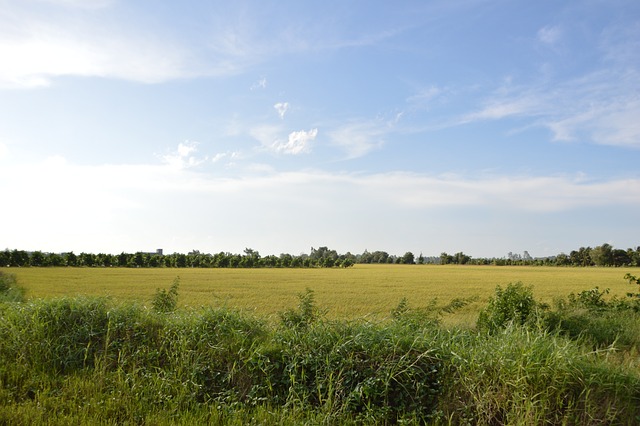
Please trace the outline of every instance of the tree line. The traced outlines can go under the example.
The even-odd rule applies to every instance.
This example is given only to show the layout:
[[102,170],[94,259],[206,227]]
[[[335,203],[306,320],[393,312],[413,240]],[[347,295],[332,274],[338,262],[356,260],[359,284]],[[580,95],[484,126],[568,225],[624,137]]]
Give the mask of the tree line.
[[355,262],[357,258],[349,253],[340,256],[335,250],[330,250],[325,246],[318,249],[312,248],[310,254],[293,255],[288,254],[261,256],[258,251],[248,248],[241,254],[222,252],[215,254],[203,253],[195,249],[187,254],[181,253],[163,254],[159,251],[151,253],[143,252],[112,254],[100,253],[96,254],[83,252],[78,255],[72,252],[58,253],[48,253],[40,251],[8,250],[0,251],[0,266],[19,267],[57,267],[61,266],[76,267],[120,267],[143,268],[166,267],[187,268],[255,268],[262,267],[285,268],[340,267],[351,267]]
[[606,243],[595,247],[582,247],[567,254],[563,253],[553,256],[534,258],[526,251],[521,255],[510,252],[503,258],[475,258],[462,252],[451,254],[444,252],[437,256],[426,257],[421,254],[416,257],[410,250],[401,256],[392,255],[385,251],[365,251],[360,254],[353,254],[349,252],[342,254],[325,246],[311,249],[310,253],[297,255],[286,254],[261,256],[259,252],[247,247],[241,255],[222,251],[216,254],[203,253],[195,249],[187,254],[180,253],[163,254],[159,251],[151,253],[143,252],[113,254],[97,253],[49,253],[40,251],[8,250],[0,251],[0,266],[19,267],[58,267],[62,266],[79,267],[125,267],[228,268],[317,268],[350,267],[356,264],[428,264],[487,265],[507,266],[513,265],[552,266],[572,266],[585,267],[594,266],[617,267],[627,266],[636,267],[640,266],[640,245],[635,249],[618,249]]

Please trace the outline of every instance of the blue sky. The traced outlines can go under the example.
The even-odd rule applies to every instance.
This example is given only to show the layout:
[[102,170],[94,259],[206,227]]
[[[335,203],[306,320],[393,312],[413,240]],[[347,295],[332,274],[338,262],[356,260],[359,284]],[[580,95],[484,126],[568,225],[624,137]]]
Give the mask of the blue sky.
[[0,249],[118,253],[163,249],[167,252],[241,252],[248,247],[269,254],[309,252],[311,247],[328,246],[341,252],[385,251],[400,255],[407,251],[427,256],[462,251],[475,257],[504,257],[509,251],[544,256],[607,242],[621,249],[640,245],[640,7],[639,1],[422,1],[248,1],[0,0],[0,190],[2,194]]

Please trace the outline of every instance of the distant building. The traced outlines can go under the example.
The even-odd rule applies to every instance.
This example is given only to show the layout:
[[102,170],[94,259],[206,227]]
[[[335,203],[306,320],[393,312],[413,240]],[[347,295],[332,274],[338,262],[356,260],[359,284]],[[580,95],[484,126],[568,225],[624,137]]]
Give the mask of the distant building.
[[162,256],[163,254],[163,250],[161,247],[160,249],[156,249],[156,251],[154,252],[143,252],[143,254],[150,255],[158,255]]

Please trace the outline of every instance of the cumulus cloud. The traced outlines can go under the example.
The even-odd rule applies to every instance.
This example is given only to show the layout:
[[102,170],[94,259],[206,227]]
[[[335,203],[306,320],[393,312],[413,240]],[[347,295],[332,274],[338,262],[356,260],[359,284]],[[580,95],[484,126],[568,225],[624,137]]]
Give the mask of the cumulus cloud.
[[273,149],[277,152],[293,155],[296,155],[309,152],[311,149],[311,144],[315,139],[319,130],[315,128],[305,132],[304,130],[291,132],[288,137],[287,141],[277,142],[273,144]]
[[273,105],[281,119],[283,119],[285,115],[289,108],[289,103],[287,102],[280,102]]
[[207,159],[206,157],[202,158],[191,154],[197,153],[198,142],[193,142],[187,141],[184,143],[180,143],[175,151],[162,156],[162,159],[164,163],[176,169],[184,169],[194,167],[204,163]]

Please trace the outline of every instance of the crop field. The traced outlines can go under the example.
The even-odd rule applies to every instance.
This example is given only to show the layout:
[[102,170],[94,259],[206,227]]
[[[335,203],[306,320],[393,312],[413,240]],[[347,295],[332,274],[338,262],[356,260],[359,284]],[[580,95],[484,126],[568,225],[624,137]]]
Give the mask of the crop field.
[[[640,412],[640,298],[625,297],[640,290],[639,268],[591,268],[381,265],[359,265],[345,269],[138,269],[112,268],[0,268],[0,404],[0,424],[173,424],[275,425],[320,424],[369,425],[396,424],[420,425],[497,424],[638,424]],[[552,302],[559,297],[564,301],[539,310],[539,302]]]
[[477,298],[475,302],[455,314],[460,322],[470,321],[493,293],[497,285],[504,287],[510,283],[522,282],[526,286],[532,286],[536,299],[550,304],[554,298],[598,287],[602,290],[610,288],[610,296],[623,296],[633,288],[622,278],[627,272],[638,275],[638,268],[601,268],[513,267],[441,265],[357,265],[351,268],[273,269],[190,269],[150,268],[142,269],[120,268],[0,268],[6,272],[16,274],[19,284],[26,288],[28,299],[83,295],[112,297],[117,301],[132,301],[148,305],[157,289],[167,289],[176,277],[180,277],[179,302],[180,307],[220,306],[251,311],[260,316],[269,317],[297,305],[299,295],[308,288],[314,291],[316,303],[331,318],[347,319],[367,317],[385,317],[404,297],[412,308],[426,307],[435,299],[441,306],[456,298]]

